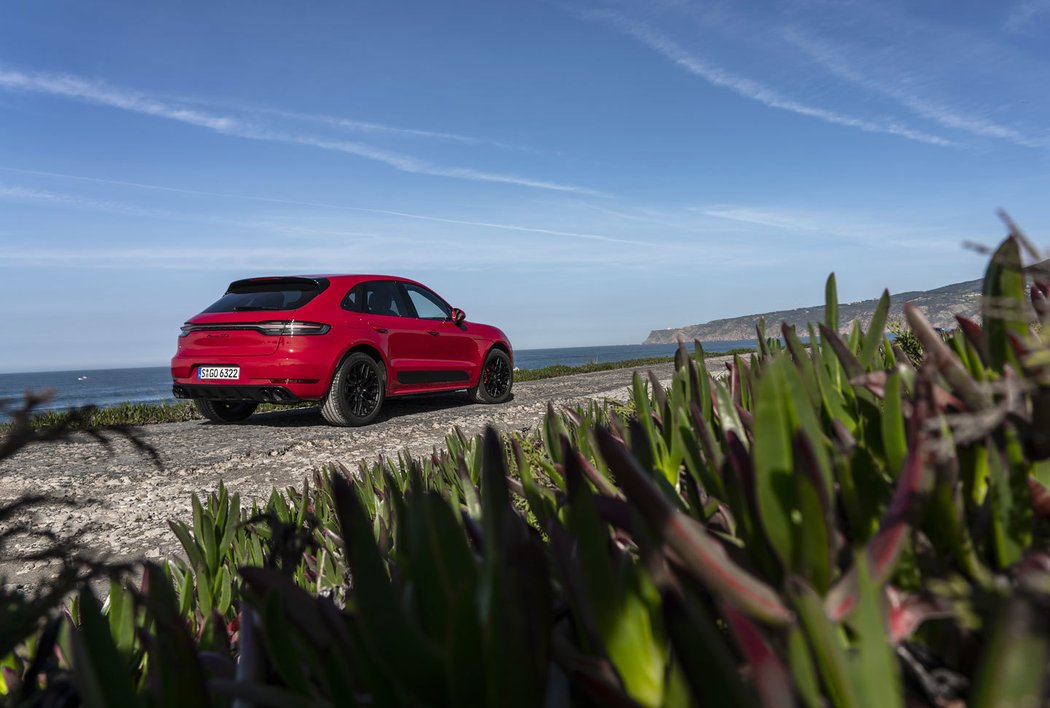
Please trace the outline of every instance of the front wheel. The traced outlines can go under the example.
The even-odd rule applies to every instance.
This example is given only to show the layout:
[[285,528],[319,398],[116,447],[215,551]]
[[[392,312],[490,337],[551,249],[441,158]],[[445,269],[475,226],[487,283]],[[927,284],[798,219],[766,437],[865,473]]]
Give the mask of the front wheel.
[[502,403],[509,400],[513,383],[513,375],[510,358],[507,353],[500,349],[493,349],[486,356],[478,382],[472,393],[475,401],[487,403]]
[[245,420],[256,410],[258,404],[253,402],[230,402],[202,399],[194,399],[195,408],[204,418],[215,423],[233,423]]
[[385,368],[364,352],[357,352],[350,355],[340,366],[334,376],[327,394],[321,406],[321,412],[326,421],[333,425],[342,426],[362,426],[371,423],[378,414],[384,398],[386,385]]

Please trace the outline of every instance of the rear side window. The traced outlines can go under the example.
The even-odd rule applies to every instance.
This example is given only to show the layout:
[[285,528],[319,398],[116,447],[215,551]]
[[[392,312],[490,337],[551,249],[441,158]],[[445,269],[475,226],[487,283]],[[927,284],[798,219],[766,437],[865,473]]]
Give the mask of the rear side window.
[[396,282],[384,280],[361,283],[354,287],[343,300],[342,307],[352,311],[378,315],[402,317],[409,316],[409,311]]
[[202,312],[208,313],[253,311],[278,311],[298,309],[308,303],[327,287],[327,281],[318,281],[302,278],[293,278],[283,279],[272,279],[237,281],[231,284],[227,291],[220,299]]

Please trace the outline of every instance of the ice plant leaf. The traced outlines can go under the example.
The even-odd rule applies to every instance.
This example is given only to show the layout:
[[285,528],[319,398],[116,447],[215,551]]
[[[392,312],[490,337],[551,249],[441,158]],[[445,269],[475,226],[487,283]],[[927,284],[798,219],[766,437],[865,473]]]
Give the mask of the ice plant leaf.
[[862,553],[854,561],[859,593],[857,609],[850,622],[856,636],[856,652],[853,657],[854,671],[858,691],[867,705],[889,708],[903,707],[899,665],[889,638],[888,624],[882,601],[883,592],[872,576],[869,557]]
[[838,332],[839,327],[837,291],[835,275],[832,271],[829,275],[826,281],[825,294],[825,317],[824,326],[831,331]]
[[792,681],[781,659],[773,650],[759,628],[752,623],[747,617],[728,604],[723,604],[722,611],[732,635],[746,659],[762,704],[766,708],[790,708],[795,705]]
[[1018,239],[1012,234],[1001,243],[991,258],[985,274],[982,290],[982,318],[986,347],[992,368],[1001,372],[1005,364],[1011,363],[1016,367],[1017,362],[1008,342],[1010,332],[1022,337],[1028,333],[1024,310],[1025,294],[1025,281]]
[[1029,599],[1017,594],[1010,600],[985,647],[969,703],[976,708],[997,708],[1001,706],[1044,706],[1047,698],[1046,668],[1050,659],[1050,645],[1047,640],[1045,612],[1038,611]]
[[881,437],[888,470],[891,476],[896,477],[900,472],[907,453],[907,444],[905,432],[905,423],[902,411],[901,384],[899,372],[894,371],[887,376],[884,388],[884,395],[883,414],[880,419],[881,425]]
[[798,417],[789,393],[784,370],[786,362],[781,359],[772,362],[765,370],[759,384],[755,411],[753,453],[755,492],[759,518],[769,541],[784,567],[794,567],[795,526],[798,504],[795,488],[792,449],[794,419]]
[[974,411],[986,409],[992,404],[990,394],[975,381],[960,361],[951,351],[920,310],[911,303],[904,303],[904,313],[910,327],[926,351],[928,360],[931,356],[938,369],[952,387],[953,391]]
[[[894,494],[882,520],[879,530],[869,543],[865,551],[872,562],[872,576],[877,584],[884,583],[892,571],[916,516],[920,502],[932,483],[933,478],[932,469],[927,460],[928,441],[921,427],[926,415],[926,402],[920,402],[912,416],[912,440],[903,471],[896,483]],[[858,601],[857,570],[854,566],[828,593],[826,601],[828,615],[836,621],[846,616],[854,610]]]
[[825,326],[821,324],[820,329],[822,343],[826,343],[830,346],[846,373],[848,379],[854,379],[864,374],[864,368],[853,352],[846,343],[842,339],[838,333],[829,329]]
[[599,429],[596,434],[602,456],[614,471],[628,498],[654,531],[683,562],[686,570],[724,600],[733,604],[749,615],[771,624],[785,624],[791,620],[792,614],[770,587],[732,562],[723,549],[697,522],[676,510],[653,483],[620,441],[616,440],[607,430]]
[[787,589],[798,616],[800,624],[814,655],[815,662],[830,703],[838,708],[853,708],[861,705],[850,669],[849,660],[832,623],[825,613],[823,604],[815,592],[798,578],[788,578]]
[[[378,547],[369,518],[351,485],[339,475],[332,478],[332,490],[337,516],[354,581],[353,596],[356,609],[355,616],[373,660],[391,678],[396,676],[403,681],[407,689],[421,696],[432,695],[443,686],[443,671],[436,653],[416,627],[409,623],[399,602]],[[406,672],[401,667],[410,667]]]
[[126,660],[115,644],[108,625],[101,613],[97,600],[89,587],[84,587],[79,593],[79,608],[80,630],[72,633],[73,645],[74,677],[76,681],[80,698],[85,705],[101,708],[108,706],[134,706],[139,704],[135,694],[133,677]]
[[866,369],[870,368],[883,338],[890,301],[890,296],[888,290],[884,290],[869,323],[867,331],[863,339],[859,357],[860,365]]

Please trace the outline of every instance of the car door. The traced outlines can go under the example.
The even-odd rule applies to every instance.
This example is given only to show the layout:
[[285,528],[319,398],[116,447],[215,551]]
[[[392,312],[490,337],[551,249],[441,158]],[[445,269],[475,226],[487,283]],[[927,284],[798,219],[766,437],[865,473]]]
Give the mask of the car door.
[[390,369],[387,373],[389,386],[394,390],[398,387],[397,372],[418,366],[418,352],[411,335],[412,321],[408,316],[410,309],[397,282],[392,280],[374,280],[359,284],[353,291],[356,299],[355,308],[363,314],[366,324],[373,332],[374,340],[386,356]]
[[405,300],[409,307],[409,317],[411,321],[409,336],[412,340],[412,349],[419,357],[420,367],[411,373],[405,372],[406,383],[444,388],[464,386],[473,379],[478,358],[476,342],[461,325],[454,323],[451,318],[452,308],[441,298],[432,291],[418,284],[401,282],[400,286]]

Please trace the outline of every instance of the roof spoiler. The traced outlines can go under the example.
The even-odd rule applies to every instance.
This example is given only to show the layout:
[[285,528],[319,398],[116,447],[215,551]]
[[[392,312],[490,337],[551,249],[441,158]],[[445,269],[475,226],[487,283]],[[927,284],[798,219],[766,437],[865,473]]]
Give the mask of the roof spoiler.
[[272,277],[261,277],[249,278],[235,281],[230,284],[226,292],[233,293],[243,290],[263,286],[291,287],[295,288],[323,290],[329,286],[328,278],[293,276],[274,276]]

